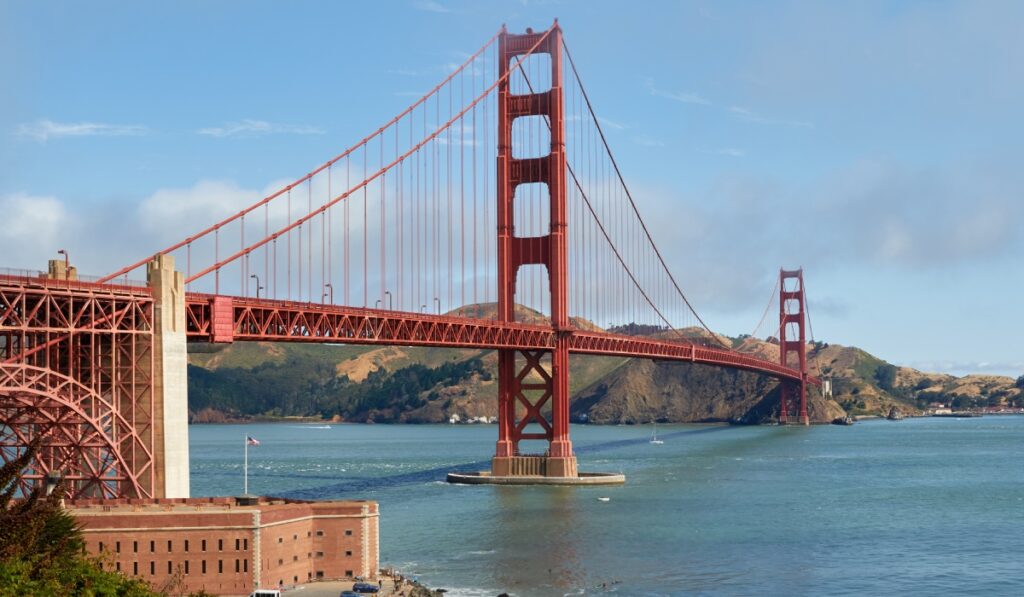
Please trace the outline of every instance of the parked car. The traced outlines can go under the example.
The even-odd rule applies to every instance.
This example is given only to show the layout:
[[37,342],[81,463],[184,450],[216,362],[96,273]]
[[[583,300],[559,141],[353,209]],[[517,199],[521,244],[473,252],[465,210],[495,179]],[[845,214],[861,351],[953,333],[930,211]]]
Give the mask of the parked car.
[[377,593],[379,589],[378,585],[370,583],[362,582],[356,582],[353,586],[353,591],[357,593]]
[[274,589],[258,589],[250,593],[249,597],[281,597],[281,591]]
[[340,593],[339,597],[362,597],[360,594],[354,591],[349,591],[347,590]]

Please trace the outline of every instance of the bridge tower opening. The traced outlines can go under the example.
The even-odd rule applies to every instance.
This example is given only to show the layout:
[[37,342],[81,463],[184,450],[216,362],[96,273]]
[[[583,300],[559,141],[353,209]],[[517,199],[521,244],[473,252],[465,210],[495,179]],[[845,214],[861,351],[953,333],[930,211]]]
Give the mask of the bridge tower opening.
[[779,424],[787,424],[791,416],[796,416],[799,424],[809,425],[806,397],[806,390],[808,375],[806,352],[805,319],[805,295],[802,268],[795,270],[781,269],[779,282],[780,296],[779,306],[780,330],[779,344],[781,366],[790,367],[790,354],[795,354],[801,381],[783,380],[780,387],[780,401]]
[[[555,348],[549,351],[502,349],[498,351],[499,435],[491,472],[496,476],[537,475],[549,477],[578,477],[577,464],[569,434],[569,351],[570,333],[568,311],[566,169],[563,91],[562,32],[557,23],[548,31],[513,35],[502,29],[498,52],[500,82],[498,86],[497,221],[498,319],[503,322],[515,322],[516,277],[521,267],[536,264],[546,266],[550,298],[551,324],[556,333]],[[549,192],[549,230],[543,236],[516,236],[514,204],[517,186],[544,182]],[[518,118],[542,117],[550,124],[550,152],[545,156],[516,158],[520,151],[513,151],[513,125]],[[513,93],[510,87],[510,71],[536,46],[531,55],[550,56],[550,88],[542,91],[531,88],[531,93]],[[547,441],[547,450],[541,454],[526,454],[519,451],[522,440]]]

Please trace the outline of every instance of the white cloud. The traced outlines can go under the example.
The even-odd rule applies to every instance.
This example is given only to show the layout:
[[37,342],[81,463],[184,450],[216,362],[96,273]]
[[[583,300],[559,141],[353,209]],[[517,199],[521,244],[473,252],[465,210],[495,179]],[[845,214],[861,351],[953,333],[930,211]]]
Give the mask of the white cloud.
[[[457,120],[438,134],[435,141],[441,146],[446,146],[450,144],[457,147],[460,146],[468,147],[477,146],[478,142],[475,134],[473,124],[465,119]],[[431,124],[431,128],[436,130],[436,125]]]
[[946,373],[954,376],[977,375],[999,375],[1015,377],[1024,373],[1024,361],[983,362],[973,361],[950,361],[911,361],[908,366],[921,371]]
[[[766,125],[777,125],[804,128],[813,128],[813,124],[806,121],[769,118],[761,115],[746,107],[733,105],[727,108],[728,112],[746,121]],[[713,106],[713,102],[698,94],[690,91],[680,92],[669,91],[658,88],[655,84],[653,79],[649,78],[645,80],[645,85],[652,96],[660,97],[687,104]]]
[[732,157],[742,157],[746,155],[746,151],[745,150],[733,147],[728,147],[704,152],[713,155],[718,155]]
[[39,196],[18,193],[0,197],[0,213],[4,213],[4,224],[0,228],[0,253],[5,256],[3,265],[22,268],[41,269],[45,264],[46,259],[55,258],[61,240],[60,234],[68,223],[67,213],[62,203],[53,196]]
[[433,0],[417,0],[413,3],[413,7],[421,11],[437,13],[450,13],[451,9]]
[[386,73],[402,76],[421,76],[429,73],[426,71],[410,69],[389,69]]
[[[262,189],[245,189],[232,182],[203,180],[190,187],[161,189],[138,202],[84,206],[76,197],[61,198],[18,193],[0,197],[0,213],[4,213],[4,222],[0,229],[0,266],[37,270],[45,269],[46,260],[56,258],[56,249],[68,249],[73,264],[85,275],[102,275],[184,238],[234,213],[285,186],[286,182],[276,181]],[[270,224],[276,229],[285,218],[283,205],[269,210]],[[253,235],[264,230],[261,210],[249,227],[249,233]],[[236,248],[239,239],[237,227],[220,236],[225,243],[230,233]],[[326,196],[326,190],[314,185],[314,193]],[[302,202],[296,201],[293,212],[298,213]],[[138,279],[141,272],[133,272],[133,278]]]
[[[1024,219],[1024,177],[1013,165],[980,167],[972,162],[953,161],[927,168],[888,162],[857,162],[808,182],[792,183],[766,176],[725,173],[706,188],[691,191],[630,185],[643,215],[667,261],[673,266],[698,309],[721,313],[737,312],[764,301],[766,278],[779,267],[803,265],[813,271],[858,271],[875,269],[897,275],[929,277],[937,272],[1013,262],[1024,250],[1024,229],[1017,224]],[[814,304],[811,309],[840,317],[843,311],[840,305]]]
[[41,119],[32,123],[24,123],[19,126],[16,132],[20,136],[30,137],[42,142],[57,138],[68,137],[93,136],[137,136],[146,134],[149,129],[140,125],[124,125],[104,123],[83,122],[73,123],[64,123],[56,122],[46,119]]
[[747,121],[759,124],[772,125],[779,125],[806,128],[813,128],[813,124],[806,121],[790,120],[767,118],[760,115],[747,108],[738,106],[730,106],[729,112]]
[[617,130],[623,130],[627,128],[627,125],[618,122],[602,117],[597,117],[597,119],[601,125],[602,125],[606,128]]
[[260,120],[247,119],[237,122],[230,122],[218,127],[209,127],[198,130],[197,134],[222,138],[236,136],[252,136],[270,134],[318,135],[326,133],[323,129],[309,125],[278,124]]
[[666,146],[664,142],[646,134],[641,134],[633,137],[633,142],[642,147],[661,147]]
[[696,93],[692,92],[673,92],[660,89],[655,86],[653,79],[647,79],[645,83],[651,95],[665,98],[682,103],[702,105],[712,105],[711,101]]
[[203,180],[190,187],[180,188],[160,189],[142,201],[138,207],[139,224],[152,233],[173,242],[193,232],[197,225],[210,225],[254,203],[263,197],[258,190],[243,189],[233,182]]

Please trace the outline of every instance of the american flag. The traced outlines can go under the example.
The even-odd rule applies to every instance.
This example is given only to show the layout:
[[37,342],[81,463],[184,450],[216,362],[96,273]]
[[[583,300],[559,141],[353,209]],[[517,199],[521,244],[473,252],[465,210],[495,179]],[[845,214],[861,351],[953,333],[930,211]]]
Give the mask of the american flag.
[[260,442],[256,439],[248,435],[246,439],[247,445],[255,446],[259,446]]

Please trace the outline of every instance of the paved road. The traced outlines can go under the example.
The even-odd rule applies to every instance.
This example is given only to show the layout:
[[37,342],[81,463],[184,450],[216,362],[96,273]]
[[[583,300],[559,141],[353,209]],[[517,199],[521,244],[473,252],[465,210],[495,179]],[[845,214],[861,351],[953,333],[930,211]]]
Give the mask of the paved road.
[[[323,581],[304,584],[282,592],[282,597],[338,597],[341,592],[347,590],[351,590],[354,583],[351,581]],[[375,594],[379,597],[389,597],[395,595],[393,588],[393,582],[389,579],[384,579],[384,587],[382,591]]]

